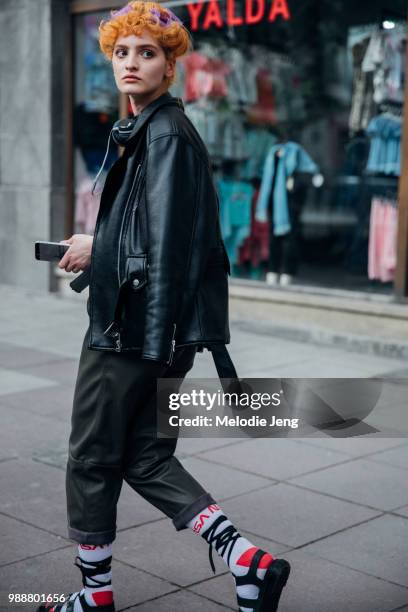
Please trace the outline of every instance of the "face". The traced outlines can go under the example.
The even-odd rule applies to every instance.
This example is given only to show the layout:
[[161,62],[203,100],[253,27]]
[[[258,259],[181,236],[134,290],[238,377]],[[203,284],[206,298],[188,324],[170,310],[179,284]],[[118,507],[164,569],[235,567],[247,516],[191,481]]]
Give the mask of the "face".
[[162,48],[145,29],[141,36],[131,35],[117,38],[113,51],[112,64],[116,85],[120,91],[127,94],[136,100],[142,101],[152,96],[161,90],[166,91],[168,86],[164,81],[165,77],[173,76],[175,62],[167,59]]

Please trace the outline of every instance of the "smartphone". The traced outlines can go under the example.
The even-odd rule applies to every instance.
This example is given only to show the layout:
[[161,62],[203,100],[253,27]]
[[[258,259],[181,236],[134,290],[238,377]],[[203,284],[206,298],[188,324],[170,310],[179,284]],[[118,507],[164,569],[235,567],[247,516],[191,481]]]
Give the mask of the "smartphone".
[[70,245],[62,244],[57,242],[37,241],[35,244],[35,257],[37,260],[50,261],[55,261],[60,260],[68,249]]

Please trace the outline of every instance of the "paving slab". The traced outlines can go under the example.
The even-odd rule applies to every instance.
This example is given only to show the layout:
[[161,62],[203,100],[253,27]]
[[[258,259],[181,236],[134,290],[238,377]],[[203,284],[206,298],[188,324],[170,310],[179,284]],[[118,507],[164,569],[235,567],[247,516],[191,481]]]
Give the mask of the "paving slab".
[[378,438],[369,437],[347,438],[333,438],[325,436],[321,433],[305,438],[299,438],[297,441],[305,444],[329,449],[329,450],[341,452],[357,458],[369,455],[384,450],[400,446],[406,444],[406,440],[391,438]]
[[403,468],[408,469],[408,443],[382,452],[376,453],[367,457],[367,460],[370,461],[389,464],[394,466]]
[[0,432],[0,449],[9,456],[31,457],[34,452],[46,452],[50,449],[54,448],[59,449],[67,448],[70,425],[69,421],[63,421],[53,420],[39,415],[33,414],[25,410],[0,404],[1,425]]
[[68,546],[66,540],[45,532],[13,518],[0,514],[0,566],[29,558],[30,557]]
[[28,391],[22,391],[7,395],[1,399],[3,405],[42,416],[64,421],[65,422],[70,422],[74,391],[74,387],[59,385]]
[[318,542],[313,543],[303,549],[305,553],[310,552],[314,555],[330,560],[388,581],[392,583],[408,587],[408,558],[407,553],[408,531],[408,519],[389,515],[384,515],[368,522],[351,528],[341,533],[333,535]]
[[365,420],[382,432],[392,431],[392,437],[401,439],[401,442],[408,443],[408,416],[407,401],[404,400],[400,403],[394,403],[385,407],[377,407]]
[[191,611],[200,612],[223,612],[227,609],[231,609],[202,597],[185,590],[181,590],[175,593],[161,597],[134,607],[128,608],[127,612],[133,611],[138,612],[193,612]]
[[200,453],[199,457],[208,461],[231,466],[252,474],[257,474],[272,479],[283,480],[301,474],[305,474],[324,467],[350,460],[348,456],[343,453],[323,448],[312,448],[290,440],[273,438],[265,439],[243,440],[241,444],[225,448],[208,451]]
[[379,510],[390,510],[408,503],[408,488],[401,484],[406,481],[407,474],[405,469],[382,463],[370,461],[365,458],[359,458],[350,463],[330,467],[315,473],[293,478],[291,482],[311,490],[335,496],[356,503],[366,505]]
[[0,370],[0,397],[8,396],[6,395],[20,391],[29,391],[33,389],[55,386],[56,383],[52,379],[33,375],[22,372],[18,372],[14,370],[9,370],[2,367]]
[[[299,364],[304,364],[308,362],[324,362],[324,367],[314,371],[310,377],[315,378],[329,366],[328,362],[332,362],[336,367],[345,368],[349,373],[350,363],[350,352],[341,349],[327,346],[319,346],[307,343],[301,343],[284,339],[269,337],[269,343],[262,347],[262,361],[259,357],[259,343],[253,341],[254,336],[250,334],[243,335],[241,330],[234,330],[232,346],[237,354],[237,358],[242,360],[245,365],[245,376],[252,376],[256,377],[256,373],[261,365],[265,375],[274,376],[273,371],[283,371],[284,368],[293,366],[296,370]],[[391,360],[371,355],[364,355],[359,365],[367,376],[373,376],[405,366],[405,362],[401,360]],[[339,378],[340,374],[333,373],[333,378]],[[359,377],[357,373],[353,377]]]
[[292,569],[284,594],[279,612],[297,612],[299,608],[299,602],[302,602],[301,612],[339,612],[344,609],[353,612],[390,612],[393,608],[403,605],[407,602],[408,590],[402,587],[341,565],[318,558],[304,551],[292,551],[285,554],[285,558],[291,563]]
[[399,515],[404,516],[408,518],[408,505],[401,508],[395,509],[394,512],[395,513]]
[[189,456],[198,454],[198,453],[216,448],[226,448],[234,444],[242,443],[242,438],[214,438],[202,437],[192,438],[180,437],[178,440],[175,454],[178,455]]
[[183,465],[201,484],[206,491],[209,491],[216,500],[221,500],[254,490],[260,489],[271,484],[271,480],[251,474],[245,473],[238,469],[234,469],[225,465],[216,465],[195,457],[192,457],[181,460]]
[[41,528],[49,533],[66,537],[65,479],[62,471],[28,459],[22,458],[1,464],[0,475],[0,490],[7,493],[0,496],[0,511],[30,524]]
[[[214,576],[208,558],[208,545],[205,541],[190,530],[182,530],[177,532],[169,519],[165,519],[156,523],[135,528],[119,534],[115,543],[115,554],[116,558],[133,566],[144,569],[154,575],[159,576],[180,587],[194,584]],[[229,572],[224,563],[215,552],[213,556],[217,574]],[[287,547],[269,541],[269,547],[278,551],[287,550]]]
[[57,359],[54,361],[49,363],[34,365],[26,365],[22,371],[31,375],[46,378],[62,385],[66,385],[73,388],[75,384],[78,371],[79,356],[78,354],[78,359]]
[[[316,373],[319,373],[320,378],[362,378],[374,376],[384,373],[384,365],[365,364],[364,358],[355,363],[350,361],[348,365],[339,360],[327,360],[323,357],[291,363],[293,364],[278,364],[272,368],[266,368],[262,366],[257,366],[255,371],[250,371],[251,375],[255,377],[257,371],[259,377],[290,378],[316,378]],[[393,366],[389,364],[390,371]]]
[[39,365],[52,362],[58,359],[64,360],[65,358],[44,350],[16,346],[12,343],[0,342],[0,367],[4,367],[8,369],[18,369],[33,365]]
[[280,483],[254,492],[241,495],[238,499],[224,502],[222,508],[239,530],[243,529],[251,533],[266,537],[287,546],[297,547],[351,526],[379,515],[377,511],[354,504],[302,489],[284,483]]

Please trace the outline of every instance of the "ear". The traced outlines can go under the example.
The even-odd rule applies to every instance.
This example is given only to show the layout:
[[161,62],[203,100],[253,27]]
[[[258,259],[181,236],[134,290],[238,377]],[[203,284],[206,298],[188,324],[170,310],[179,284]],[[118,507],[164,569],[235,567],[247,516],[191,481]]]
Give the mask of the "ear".
[[175,72],[176,59],[168,59],[167,61],[165,75],[167,77],[173,77]]

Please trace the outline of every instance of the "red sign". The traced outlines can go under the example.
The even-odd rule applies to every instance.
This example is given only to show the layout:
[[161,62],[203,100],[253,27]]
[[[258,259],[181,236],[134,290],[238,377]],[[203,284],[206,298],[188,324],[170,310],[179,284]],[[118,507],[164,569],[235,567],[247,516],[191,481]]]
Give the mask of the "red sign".
[[261,21],[267,11],[269,23],[280,17],[288,21],[291,17],[287,0],[272,0],[269,9],[266,5],[268,0],[245,0],[245,15],[240,15],[236,14],[235,0],[226,0],[226,20],[222,16],[218,0],[211,0],[208,2],[191,3],[187,4],[191,22],[190,28],[193,32],[199,28],[199,19],[201,19],[202,29],[206,30],[213,25],[220,29],[223,25],[234,26],[240,26],[246,24],[250,25],[255,24]]

